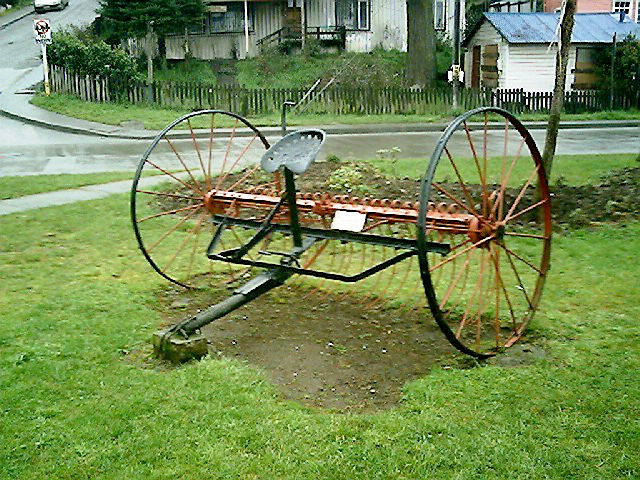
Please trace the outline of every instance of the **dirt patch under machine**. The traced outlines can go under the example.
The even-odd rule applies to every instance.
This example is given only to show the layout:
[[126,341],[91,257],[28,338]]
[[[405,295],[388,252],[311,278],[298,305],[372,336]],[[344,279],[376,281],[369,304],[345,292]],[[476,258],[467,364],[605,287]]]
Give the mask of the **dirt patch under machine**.
[[[293,284],[281,287],[203,328],[203,332],[208,339],[210,355],[239,359],[265,371],[285,397],[308,405],[343,411],[369,411],[385,408],[398,403],[404,383],[424,376],[434,367],[450,361],[456,352],[433,321],[428,309],[392,308],[380,305],[367,308],[353,296],[346,297]],[[160,296],[168,324],[183,319],[187,313],[222,300],[228,293],[225,289],[214,291],[187,291],[171,287]]]

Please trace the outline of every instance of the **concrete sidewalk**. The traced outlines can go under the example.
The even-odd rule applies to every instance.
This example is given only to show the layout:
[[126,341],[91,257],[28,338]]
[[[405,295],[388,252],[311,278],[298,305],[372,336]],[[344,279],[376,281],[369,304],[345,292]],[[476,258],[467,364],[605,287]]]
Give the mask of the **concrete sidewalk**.
[[[13,214],[35,209],[48,207],[65,205],[71,203],[99,199],[115,194],[130,192],[132,187],[132,180],[123,180],[108,183],[42,193],[5,200],[0,200],[0,216]],[[139,187],[149,187],[167,180],[163,177],[140,178]]]

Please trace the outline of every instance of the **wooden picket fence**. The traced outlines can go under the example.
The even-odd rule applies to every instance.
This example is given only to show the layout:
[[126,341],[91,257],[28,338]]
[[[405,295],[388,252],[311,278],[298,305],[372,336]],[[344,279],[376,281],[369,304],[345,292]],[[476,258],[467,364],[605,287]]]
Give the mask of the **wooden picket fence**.
[[[302,101],[298,107],[299,111],[337,115],[348,114],[374,115],[383,114],[417,114],[430,115],[448,113],[452,110],[452,89],[424,89],[391,87],[379,88],[362,88],[334,87],[308,95],[306,89],[248,89],[231,86],[216,86],[194,83],[180,83],[156,82],[151,85],[152,103],[161,107],[197,110],[207,108],[226,110],[245,115],[271,114],[280,112],[284,101]],[[84,100],[96,102],[124,102],[132,104],[145,104],[149,95],[148,85],[142,83],[125,83],[103,78],[77,75],[57,66],[52,66],[50,78],[53,91],[78,97]],[[492,105],[505,108],[515,113],[536,112],[548,112],[551,104],[552,92],[526,92],[520,89],[508,90],[482,90],[462,89],[459,95],[458,103],[460,109],[468,110],[483,105]],[[572,91],[566,93],[565,110],[570,113],[592,112],[610,109],[640,108],[640,94],[615,95],[612,100],[606,91]]]

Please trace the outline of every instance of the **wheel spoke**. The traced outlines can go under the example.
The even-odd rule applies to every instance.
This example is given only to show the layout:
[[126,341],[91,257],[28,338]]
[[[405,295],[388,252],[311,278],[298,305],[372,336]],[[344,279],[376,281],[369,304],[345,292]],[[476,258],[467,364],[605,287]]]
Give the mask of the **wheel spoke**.
[[506,218],[509,218],[517,207],[524,196],[527,190],[531,184],[536,175],[538,174],[539,166],[536,167],[532,172],[527,181],[520,191],[514,202],[507,213]]
[[464,128],[471,150],[478,175],[481,183],[483,200],[482,204],[485,204],[488,198],[488,193],[486,187],[486,180],[483,175],[481,165],[472,140],[470,131],[465,120],[464,124]]
[[444,150],[450,163],[455,171],[457,178],[466,199],[469,204],[470,212],[477,217],[481,216],[475,211],[474,207],[474,203],[472,198],[462,178],[458,168],[451,155],[448,148],[445,147]]
[[220,173],[216,182],[216,189],[220,189],[221,184],[225,177],[225,171],[226,165],[231,148],[236,133],[239,120],[236,117],[232,132],[227,143],[227,146],[222,165],[220,169]]
[[211,119],[209,137],[208,159],[207,168],[207,176],[208,182],[207,186],[208,190],[212,189],[211,175],[211,171],[213,148],[213,136],[215,125],[215,113],[211,113]]
[[542,205],[546,204],[549,200],[548,198],[545,198],[541,200],[522,210],[517,213],[507,217],[504,220],[505,223],[516,219],[522,215]]
[[527,238],[531,238],[545,240],[549,240],[550,236],[531,234],[522,233],[516,232],[505,232],[505,235],[510,236]]
[[176,149],[168,137],[165,136],[164,138],[182,165],[184,169],[189,176],[193,182],[197,190],[200,194],[205,195],[199,183],[193,175]]
[[514,312],[513,306],[511,301],[507,290],[504,284],[504,281],[500,272],[499,251],[500,250],[494,249],[494,256],[493,260],[497,274],[496,279],[500,286],[500,288],[504,294],[505,300],[509,308],[513,326],[514,330],[516,327],[516,316]]
[[187,271],[187,276],[189,279],[192,275],[193,264],[195,255],[199,242],[199,240],[202,224],[207,215],[206,209],[202,213],[197,221],[196,225],[194,228],[195,232],[195,236],[194,240],[193,245],[189,259],[189,263]]
[[477,217],[481,222],[486,223],[485,219],[477,214],[472,208],[469,208],[456,197],[445,189],[435,182],[433,182],[433,186],[444,195],[446,196],[458,205],[469,213]]
[[207,170],[205,168],[199,147],[190,119],[187,120],[191,136],[198,159],[205,180],[205,184],[208,191],[210,188],[210,179],[207,174]]
[[520,157],[522,149],[525,144],[525,140],[522,139],[517,152],[509,167],[508,171],[500,177],[503,179],[500,185],[499,197],[494,206],[491,213],[492,218],[496,213],[496,208],[498,208],[497,217],[498,221],[503,219],[502,215],[504,206],[504,198],[507,186],[511,176],[513,169]]
[[174,198],[186,199],[189,200],[196,200],[200,201],[201,199],[200,197],[196,197],[176,194],[170,194],[172,193],[154,191],[140,190],[136,189],[136,193],[139,193],[160,196]]
[[196,205],[192,205],[185,207],[180,208],[162,212],[145,217],[138,220],[137,221],[138,224],[142,223],[151,219],[173,214],[187,211],[200,208],[202,207],[202,204],[198,204]]
[[452,256],[447,258],[436,265],[430,268],[430,272],[437,269],[450,262],[459,256],[463,254],[472,249],[477,248],[485,243],[486,243],[494,238],[493,236],[489,236],[471,245],[465,249],[459,252]]
[[525,298],[530,309],[534,308],[532,303],[518,271],[513,261],[512,257],[512,253],[508,250],[506,248],[502,243],[498,243],[507,253],[507,258],[509,263],[518,283],[518,287],[522,292]]
[[198,209],[193,210],[183,217],[152,244],[146,248],[148,253],[152,253],[158,245],[162,242],[182,225],[184,224],[197,213]]
[[545,275],[545,273],[540,269],[507,247],[504,243],[501,242],[497,244],[499,244],[501,248],[502,248],[509,254],[521,261],[541,275]]
[[166,175],[175,180],[187,188],[201,195],[203,195],[202,191],[187,183],[172,173],[166,170],[147,159],[145,162]]

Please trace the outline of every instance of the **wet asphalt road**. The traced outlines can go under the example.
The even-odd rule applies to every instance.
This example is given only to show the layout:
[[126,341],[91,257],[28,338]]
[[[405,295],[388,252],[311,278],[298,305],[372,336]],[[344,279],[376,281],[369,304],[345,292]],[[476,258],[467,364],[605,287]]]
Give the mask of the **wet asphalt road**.
[[[0,176],[69,173],[85,173],[111,171],[133,171],[150,142],[145,140],[120,140],[57,132],[0,117]],[[440,134],[436,132],[417,133],[354,134],[329,136],[319,158],[332,154],[344,159],[374,158],[378,150],[398,146],[401,150],[399,157],[423,159],[426,165]],[[637,127],[612,129],[589,129],[561,130],[557,154],[600,153],[640,153],[640,133]],[[533,135],[541,149],[544,141],[544,130],[533,130]],[[466,144],[460,142],[460,148],[469,148]],[[269,138],[273,142],[278,138]]]

